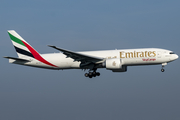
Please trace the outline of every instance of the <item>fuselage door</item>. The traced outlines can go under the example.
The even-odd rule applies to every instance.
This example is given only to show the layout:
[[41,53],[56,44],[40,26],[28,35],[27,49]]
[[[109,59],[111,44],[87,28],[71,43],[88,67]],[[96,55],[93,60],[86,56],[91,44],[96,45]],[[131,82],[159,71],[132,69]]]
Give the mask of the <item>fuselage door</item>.
[[161,51],[157,51],[157,57],[160,58],[161,58],[162,54],[162,52]]

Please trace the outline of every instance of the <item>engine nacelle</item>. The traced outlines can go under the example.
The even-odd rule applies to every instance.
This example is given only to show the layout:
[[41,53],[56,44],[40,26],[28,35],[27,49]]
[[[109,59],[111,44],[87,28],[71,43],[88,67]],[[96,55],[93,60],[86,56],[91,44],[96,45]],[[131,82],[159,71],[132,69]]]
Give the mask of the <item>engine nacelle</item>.
[[111,58],[113,59],[107,59],[105,62],[106,69],[111,70],[114,72],[126,72],[127,70],[127,66],[123,66],[122,63],[121,59],[115,58]]

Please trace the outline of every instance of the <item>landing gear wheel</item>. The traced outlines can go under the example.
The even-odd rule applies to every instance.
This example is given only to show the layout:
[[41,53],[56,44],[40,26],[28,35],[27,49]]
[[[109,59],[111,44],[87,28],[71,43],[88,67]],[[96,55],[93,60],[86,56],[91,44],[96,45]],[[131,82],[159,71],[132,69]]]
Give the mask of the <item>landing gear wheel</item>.
[[89,76],[89,78],[92,78],[92,76]]
[[90,77],[88,78],[92,78],[93,76],[92,72],[89,72],[88,76]]
[[85,77],[88,77],[89,76],[88,73],[85,73]]
[[92,76],[92,72],[88,72],[90,73],[87,75]]
[[100,73],[98,72],[95,74],[98,76],[100,76]]
[[96,77],[96,72],[94,72],[96,71],[92,72],[92,76],[95,77]]
[[161,72],[164,72],[166,70],[162,69],[161,68]]

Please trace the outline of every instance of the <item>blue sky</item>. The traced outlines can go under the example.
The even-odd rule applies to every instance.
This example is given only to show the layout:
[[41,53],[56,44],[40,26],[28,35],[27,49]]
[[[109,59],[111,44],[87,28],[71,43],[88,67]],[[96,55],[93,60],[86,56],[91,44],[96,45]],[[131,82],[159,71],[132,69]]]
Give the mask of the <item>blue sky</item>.
[[[1,58],[0,95],[1,96],[0,103],[0,119],[31,120],[37,120],[41,119],[46,120],[52,119],[56,120],[63,119],[75,119],[97,120],[101,119],[108,120],[110,119],[115,120],[120,119],[127,120],[131,119],[136,120],[158,120],[160,119],[167,120],[171,119],[176,120],[180,119],[179,113],[180,103],[179,105],[180,98],[179,93],[180,89],[179,60],[169,63],[165,68],[165,73],[160,73],[161,65],[152,66],[128,67],[127,73],[116,73],[103,69],[98,70],[102,76],[90,79],[84,77],[84,72],[80,70],[71,70],[57,71],[34,68],[9,64],[6,59]],[[1,42],[0,47],[0,53],[1,57],[6,56],[17,56],[6,30],[14,29],[40,53],[58,52],[46,45],[53,45],[74,51],[101,50],[115,49],[157,47],[171,50],[180,56],[180,51],[179,47],[180,41],[180,15],[179,17],[180,9],[178,0],[153,0],[149,1],[145,0],[130,1],[106,0],[80,0],[74,1],[68,0],[64,1],[58,0],[34,0],[22,1],[24,0],[8,1],[2,0],[0,6],[0,38]]]

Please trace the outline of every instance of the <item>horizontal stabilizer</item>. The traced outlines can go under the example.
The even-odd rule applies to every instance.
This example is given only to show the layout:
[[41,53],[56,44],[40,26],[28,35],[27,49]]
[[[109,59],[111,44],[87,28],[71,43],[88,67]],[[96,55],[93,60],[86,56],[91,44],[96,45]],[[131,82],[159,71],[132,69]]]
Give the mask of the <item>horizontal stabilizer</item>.
[[8,57],[4,57],[4,58],[16,60],[24,62],[31,62],[28,60],[20,58]]

